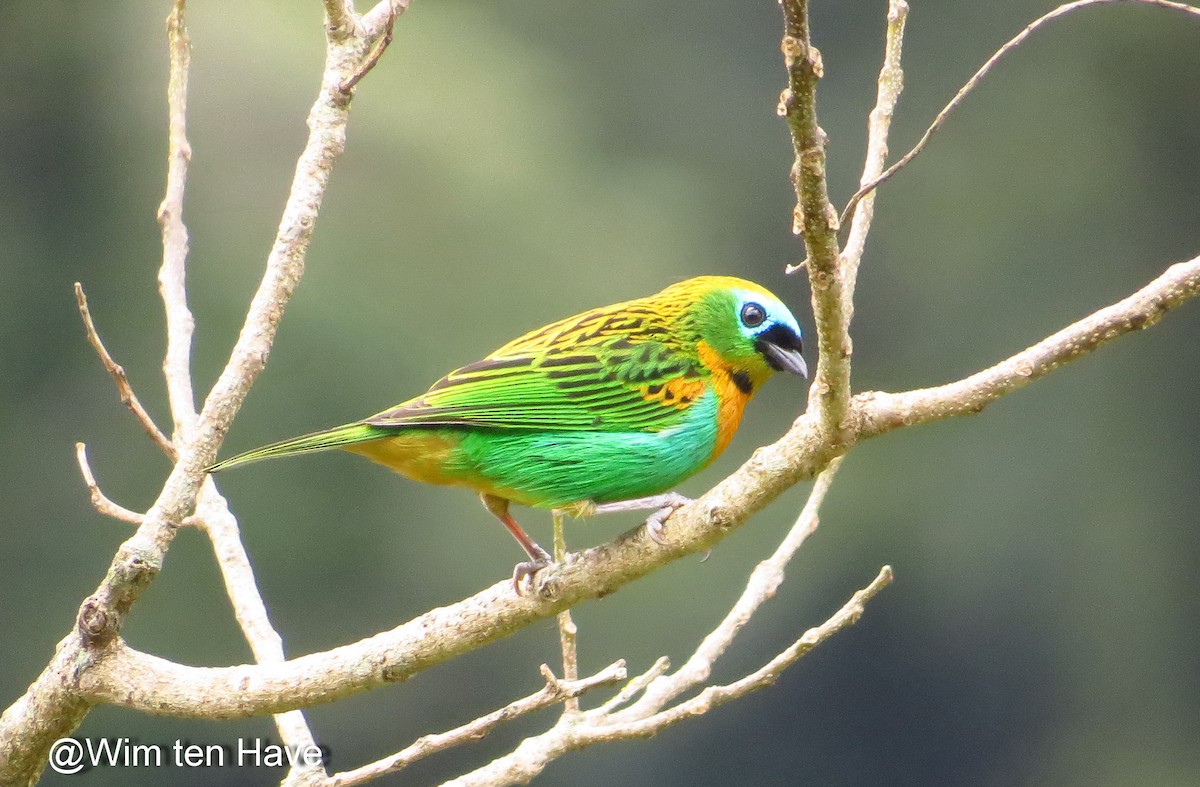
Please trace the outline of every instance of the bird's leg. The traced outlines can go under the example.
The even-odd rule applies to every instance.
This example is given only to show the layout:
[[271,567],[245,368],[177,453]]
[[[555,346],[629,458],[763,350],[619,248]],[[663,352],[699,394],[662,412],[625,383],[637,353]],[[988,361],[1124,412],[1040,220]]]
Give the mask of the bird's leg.
[[662,494],[629,500],[602,504],[595,507],[592,512],[596,514],[652,509],[656,509],[645,521],[648,536],[659,545],[666,545],[663,535],[666,519],[677,509],[692,502],[692,499],[675,492],[668,492]]
[[553,558],[527,534],[508,512],[509,500],[485,493],[480,496],[486,509],[500,520],[529,556],[531,560],[519,563],[514,567],[513,578],[514,590],[519,595],[523,595],[522,584],[527,577],[531,579],[539,570],[553,564]]

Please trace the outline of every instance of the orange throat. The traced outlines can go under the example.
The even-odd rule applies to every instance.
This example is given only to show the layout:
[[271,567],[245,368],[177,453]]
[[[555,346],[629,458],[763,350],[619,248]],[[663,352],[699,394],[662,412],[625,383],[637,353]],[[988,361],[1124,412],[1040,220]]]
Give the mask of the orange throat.
[[723,452],[730,443],[740,424],[746,404],[750,401],[760,381],[754,380],[750,392],[745,392],[734,380],[734,374],[740,371],[724,361],[714,349],[705,341],[700,341],[697,348],[700,359],[712,372],[712,384],[718,397],[717,430],[717,438],[710,462]]

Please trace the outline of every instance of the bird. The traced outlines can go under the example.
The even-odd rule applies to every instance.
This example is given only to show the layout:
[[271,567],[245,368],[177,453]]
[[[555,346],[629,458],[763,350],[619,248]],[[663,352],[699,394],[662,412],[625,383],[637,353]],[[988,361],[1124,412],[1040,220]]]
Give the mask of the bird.
[[769,377],[781,371],[807,378],[800,325],[786,306],[764,286],[734,276],[698,276],[674,284],[655,294],[586,311],[523,334],[480,360],[449,372],[424,393],[364,419],[257,448],[204,468],[210,474],[263,459],[339,449],[358,454],[415,481],[468,488],[478,493],[486,510],[502,522],[530,559],[515,566],[512,586],[521,595],[524,581],[553,563],[551,556],[526,533],[509,512],[511,504],[568,511],[579,515],[655,509],[646,523],[650,537],[662,544],[665,519],[690,499],[669,490],[709,465],[729,444],[740,424],[745,406]]

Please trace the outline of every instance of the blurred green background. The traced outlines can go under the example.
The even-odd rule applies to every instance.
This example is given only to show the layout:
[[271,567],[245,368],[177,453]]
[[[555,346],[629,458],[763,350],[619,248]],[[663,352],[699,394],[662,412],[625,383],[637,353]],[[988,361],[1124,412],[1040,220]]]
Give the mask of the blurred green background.
[[[968,419],[898,432],[854,450],[786,584],[719,666],[718,681],[757,667],[891,562],[899,576],[858,625],[792,668],[776,686],[648,740],[600,747],[559,760],[540,779],[547,784],[1195,785],[1200,782],[1200,421],[1200,304],[1194,304]],[[774,106],[783,83],[777,3],[452,1],[414,3],[381,66],[363,83],[307,263],[268,367],[229,436],[223,455],[381,410],[526,329],[590,306],[633,297],[700,273],[744,274],[774,289],[811,326],[806,283],[781,271],[803,254],[790,230],[790,140]],[[73,442],[86,441],[102,488],[124,506],[145,509],[169,468],[124,409],[82,333],[70,286],[83,281],[102,335],[160,424],[169,423],[159,369],[164,343],[155,276],[161,251],[154,215],[164,181],[167,4],[6,0],[0,7],[0,523],[0,707],[16,698],[44,665],[130,529],[93,512],[75,466]],[[883,191],[861,276],[854,333],[856,389],[899,390],[951,381],[988,365],[1135,289],[1200,245],[1200,24],[1179,14],[1124,6],[1088,10],[1039,32],[965,103],[922,158]],[[354,641],[477,591],[507,574],[520,551],[467,492],[417,486],[353,456],[328,455],[252,467],[221,478],[290,655]],[[196,390],[207,391],[229,350],[272,239],[322,64],[320,3],[193,1],[188,14],[194,47],[188,129],[194,152],[186,202]],[[584,671],[624,657],[637,672],[665,653],[680,662],[727,609],[748,572],[792,523],[807,490],[797,487],[719,547],[705,564],[688,558],[576,613]],[[539,662],[558,663],[555,631],[549,621],[400,685],[311,710],[308,717],[337,770],[359,765],[537,689]],[[905,49],[907,86],[891,139],[898,156],[985,57],[1051,3],[929,0],[914,3]],[[134,647],[199,666],[247,661],[205,539],[185,530],[123,632]],[[813,28],[827,68],[818,108],[829,142],[831,191],[840,205],[855,185],[881,51],[884,2],[815,2]],[[89,715],[78,735],[209,743],[276,734],[269,719],[216,723],[150,717],[105,707]],[[682,488],[698,494],[786,429],[805,401],[797,380],[769,384],[723,461]],[[271,784],[281,770],[98,769],[72,778],[47,773],[45,784]],[[543,713],[383,783],[426,784],[485,762],[552,721]],[[633,514],[571,526],[573,548],[601,542],[638,522]],[[538,540],[549,541],[549,517],[527,510],[520,517]]]

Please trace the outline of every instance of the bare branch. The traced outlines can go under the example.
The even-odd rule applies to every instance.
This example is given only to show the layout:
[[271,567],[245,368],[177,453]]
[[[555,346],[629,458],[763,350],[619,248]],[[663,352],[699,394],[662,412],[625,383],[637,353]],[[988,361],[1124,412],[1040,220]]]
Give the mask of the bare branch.
[[[589,571],[579,575],[580,560],[565,564],[555,571],[553,581],[572,593],[549,600],[540,594],[516,595],[508,578],[461,602],[433,609],[389,631],[323,652],[294,658],[279,664],[241,665],[231,667],[199,668],[177,664],[133,649],[117,639],[95,666],[79,677],[79,691],[92,702],[113,703],[151,713],[200,718],[229,718],[282,712],[326,702],[374,687],[403,681],[427,667],[504,637],[535,620],[548,618],[589,594],[599,594],[593,577],[597,553],[608,551],[608,545],[582,553],[580,561],[594,564]],[[610,557],[598,561],[611,567]]]
[[1189,261],[1176,264],[1131,296],[1098,311],[997,364],[962,380],[937,387],[898,393],[871,392],[857,396],[855,404],[860,420],[859,433],[862,438],[875,436],[899,427],[981,412],[988,404],[1101,347],[1119,336],[1154,325],[1169,311],[1200,293],[1200,256]]
[[310,135],[297,163],[289,194],[261,283],[253,298],[246,318],[228,363],[207,397],[201,412],[195,472],[210,464],[227,426],[265,365],[282,315],[294,289],[303,273],[305,256],[334,162],[344,150],[349,101],[338,87],[363,56],[367,43],[360,39],[341,40],[331,37],[328,43],[325,72],[320,93],[308,116]]
[[788,84],[781,95],[777,112],[786,119],[793,143],[794,161],[791,174],[798,204],[794,212],[793,233],[803,234],[807,256],[805,266],[810,282],[814,321],[819,347],[818,362],[809,394],[809,407],[815,414],[827,442],[841,443],[850,395],[850,339],[846,331],[848,303],[839,261],[837,212],[829,202],[825,172],[825,133],[818,125],[816,111],[816,86],[824,71],[821,55],[811,42],[809,27],[807,0],[780,0],[785,24],[781,46],[788,75]]
[[877,177],[861,186],[848,202],[840,217],[843,223],[863,198],[889,180],[912,161],[927,145],[951,113],[975,88],[1000,60],[1023,43],[1034,31],[1053,20],[1085,7],[1126,3],[1154,6],[1187,13],[1200,18],[1200,9],[1186,4],[1169,0],[1079,0],[1059,6],[1028,25],[993,54],[959,90],[949,103],[941,110],[915,146],[898,161]]
[[[167,327],[167,348],[163,366],[177,438],[188,439],[196,416],[190,369],[190,352],[195,323],[186,300],[186,261],[188,250],[188,234],[182,215],[188,165],[192,154],[186,135],[186,115],[190,43],[184,21],[185,0],[177,0],[167,22],[170,63],[168,86],[168,163],[166,193],[157,214],[162,231],[163,258],[159,274],[160,291],[165,307]],[[201,488],[196,517],[209,537],[238,622],[258,663],[278,663],[285,659],[280,636],[270,624],[234,520],[210,481]],[[317,746],[303,715],[299,710],[277,715],[275,721],[283,743],[294,749]],[[287,781],[304,781],[306,770],[324,778],[322,766],[299,763],[290,772]]]
[[92,504],[100,513],[128,523],[140,525],[144,519],[143,515],[130,510],[112,501],[100,490],[90,467],[87,457],[85,444],[77,441],[76,446],[77,462],[86,485],[89,489]]
[[176,455],[175,447],[157,426],[133,391],[125,371],[122,366],[116,363],[103,344],[98,334],[81,283],[75,282],[74,290],[78,308],[84,323],[87,339],[98,355],[106,370],[114,378],[121,402],[127,406],[153,441],[174,461]]
[[[563,665],[563,680],[572,681],[578,679],[577,635],[578,630],[573,620],[569,609],[565,609],[557,615],[557,621]],[[554,556],[557,563],[567,560],[567,551],[565,541],[563,524],[564,512],[555,509],[552,513],[553,524]],[[580,710],[577,698],[568,698],[564,704],[564,713],[576,713]]]
[[452,730],[443,733],[426,735],[398,753],[354,770],[336,774],[331,778],[330,783],[339,787],[362,784],[378,777],[401,770],[416,761],[452,747],[483,738],[499,725],[559,702],[574,700],[591,689],[625,680],[626,674],[624,662],[619,660],[593,676],[577,680],[556,680],[551,676],[544,688],[537,692]]
[[383,35],[388,25],[394,23],[394,17],[398,17],[406,11],[411,3],[411,0],[379,0],[371,10],[363,14],[359,21],[363,36],[370,41],[374,41]]
[[186,260],[188,252],[188,234],[182,215],[188,165],[191,158],[191,148],[186,136],[186,113],[190,44],[184,18],[186,0],[176,0],[167,21],[169,59],[168,98],[168,162],[166,188],[157,216],[161,229],[163,253],[159,276],[159,287],[165,310],[167,343],[163,366],[176,440],[185,439],[195,418],[195,407],[190,370],[190,357],[194,320],[187,303],[186,288]]

